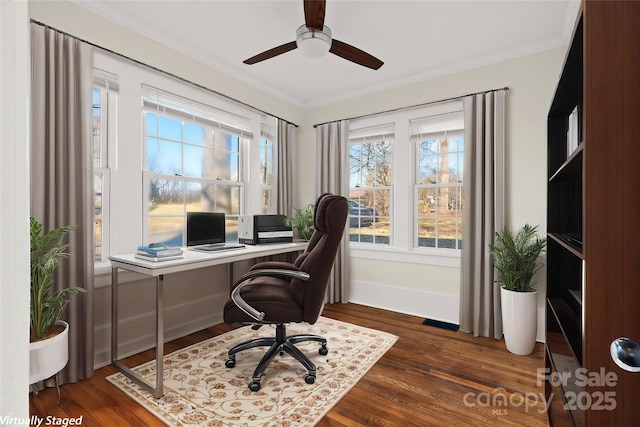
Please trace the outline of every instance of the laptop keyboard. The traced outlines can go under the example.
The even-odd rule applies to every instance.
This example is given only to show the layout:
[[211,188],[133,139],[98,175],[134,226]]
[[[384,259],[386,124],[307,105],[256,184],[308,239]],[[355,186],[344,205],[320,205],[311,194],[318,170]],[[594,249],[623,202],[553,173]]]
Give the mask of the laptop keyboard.
[[246,246],[242,244],[226,243],[220,243],[218,244],[212,244],[200,245],[192,247],[191,249],[199,251],[210,252],[225,250],[238,249],[245,247]]

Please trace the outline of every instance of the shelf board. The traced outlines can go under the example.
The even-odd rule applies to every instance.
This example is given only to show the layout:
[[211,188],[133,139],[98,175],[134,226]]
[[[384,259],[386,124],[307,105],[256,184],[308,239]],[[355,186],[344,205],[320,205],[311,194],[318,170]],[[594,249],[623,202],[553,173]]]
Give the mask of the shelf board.
[[574,290],[569,289],[568,291],[571,296],[575,299],[578,304],[582,305],[582,294],[580,291]]
[[574,239],[561,233],[548,233],[548,237],[552,239],[580,259],[584,261],[584,256],[582,247],[582,243],[579,243]]
[[566,160],[556,171],[549,179],[549,183],[559,178],[569,176],[581,176],[582,172],[582,162],[583,144],[581,141],[578,146],[571,154]]
[[[547,308],[550,309],[557,323],[558,324],[572,354],[570,355],[576,360],[579,365],[582,363],[581,355],[582,351],[582,339],[581,328],[577,328],[581,323],[579,318],[562,298],[548,298]],[[579,330],[573,331],[568,331],[567,327],[572,327]],[[580,354],[580,358],[576,351],[578,349]],[[577,349],[573,346],[581,346]],[[574,338],[578,338],[577,342]]]

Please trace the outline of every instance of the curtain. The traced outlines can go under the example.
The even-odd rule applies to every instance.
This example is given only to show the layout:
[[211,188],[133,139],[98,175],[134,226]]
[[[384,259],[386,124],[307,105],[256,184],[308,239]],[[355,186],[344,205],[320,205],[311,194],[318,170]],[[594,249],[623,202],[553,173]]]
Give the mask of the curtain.
[[295,155],[296,137],[296,126],[278,118],[277,125],[277,203],[277,213],[289,216],[293,214],[292,206],[294,202],[296,175],[295,165],[296,163]]
[[[348,120],[344,120],[316,126],[316,137],[317,159],[318,163],[316,185],[317,194],[330,193],[347,196],[349,189],[348,158],[349,151],[348,138]],[[344,232],[343,238],[337,253],[330,280],[326,303],[348,302],[349,268],[348,248],[349,234],[348,229]]]
[[463,243],[461,268],[460,329],[478,336],[483,336],[501,339],[502,329],[499,286],[495,281],[495,273],[491,254],[487,245],[493,242],[496,231],[501,231],[504,224],[504,185],[505,103],[505,90],[500,90],[468,96],[463,99],[465,112],[464,179],[463,195],[465,206],[463,214]]
[[78,225],[77,229],[69,233],[69,258],[61,260],[55,276],[55,289],[74,286],[86,288],[86,293],[73,295],[62,318],[70,324],[69,337],[69,362],[59,377],[61,383],[75,382],[93,375],[94,358],[93,309],[94,267],[93,180],[91,132],[91,48],[84,43],[48,28],[31,23],[32,64],[31,215],[43,224],[45,231],[65,225]]

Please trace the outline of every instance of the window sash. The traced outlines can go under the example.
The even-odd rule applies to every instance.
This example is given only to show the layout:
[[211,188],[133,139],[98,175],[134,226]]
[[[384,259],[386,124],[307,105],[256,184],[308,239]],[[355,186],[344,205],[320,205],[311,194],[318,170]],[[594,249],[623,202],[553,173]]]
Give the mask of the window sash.
[[[429,248],[445,250],[461,250],[461,236],[463,172],[464,152],[460,150],[448,153],[447,156],[455,155],[459,157],[456,165],[460,179],[440,183],[440,169],[442,153],[439,146],[433,156],[436,161],[435,182],[421,182],[421,168],[420,143],[429,140],[440,140],[444,138],[460,138],[464,141],[464,130],[441,129],[436,132],[434,126],[427,130],[433,131],[412,136],[415,158],[414,189],[413,193],[415,217],[414,221],[413,248]],[[441,191],[453,188],[455,204],[452,215],[444,215],[440,208],[441,200],[434,201],[433,215],[420,215],[420,196],[421,190],[433,190],[437,199]],[[428,237],[421,236],[421,229],[433,220],[433,245],[423,244]],[[451,223],[452,220],[454,229],[453,244],[451,243],[452,237],[446,238],[441,227],[446,223]],[[444,114],[429,123],[445,123],[444,117],[455,117],[456,112],[452,114]],[[428,121],[422,120],[423,124]],[[452,126],[450,120],[448,125]]]
[[142,111],[155,112],[179,120],[217,129],[225,133],[237,136],[243,138],[253,138],[253,134],[250,128],[252,122],[248,118],[232,113],[186,98],[149,86],[143,84]]
[[[103,262],[107,261],[110,251],[110,170],[106,168],[94,168],[94,262]],[[101,188],[96,188],[97,182],[97,177],[100,177]],[[98,191],[100,199],[100,208],[97,203]]]

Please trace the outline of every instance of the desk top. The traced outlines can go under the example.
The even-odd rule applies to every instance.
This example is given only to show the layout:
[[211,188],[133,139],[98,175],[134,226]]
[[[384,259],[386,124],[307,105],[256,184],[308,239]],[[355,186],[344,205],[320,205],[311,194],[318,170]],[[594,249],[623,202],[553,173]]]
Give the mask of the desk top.
[[303,241],[296,241],[291,243],[273,243],[254,245],[247,245],[243,248],[207,253],[183,248],[183,258],[156,262],[139,259],[133,254],[118,255],[109,257],[112,267],[119,268],[151,276],[155,276],[211,266],[230,263],[259,257],[304,250],[309,242]]

